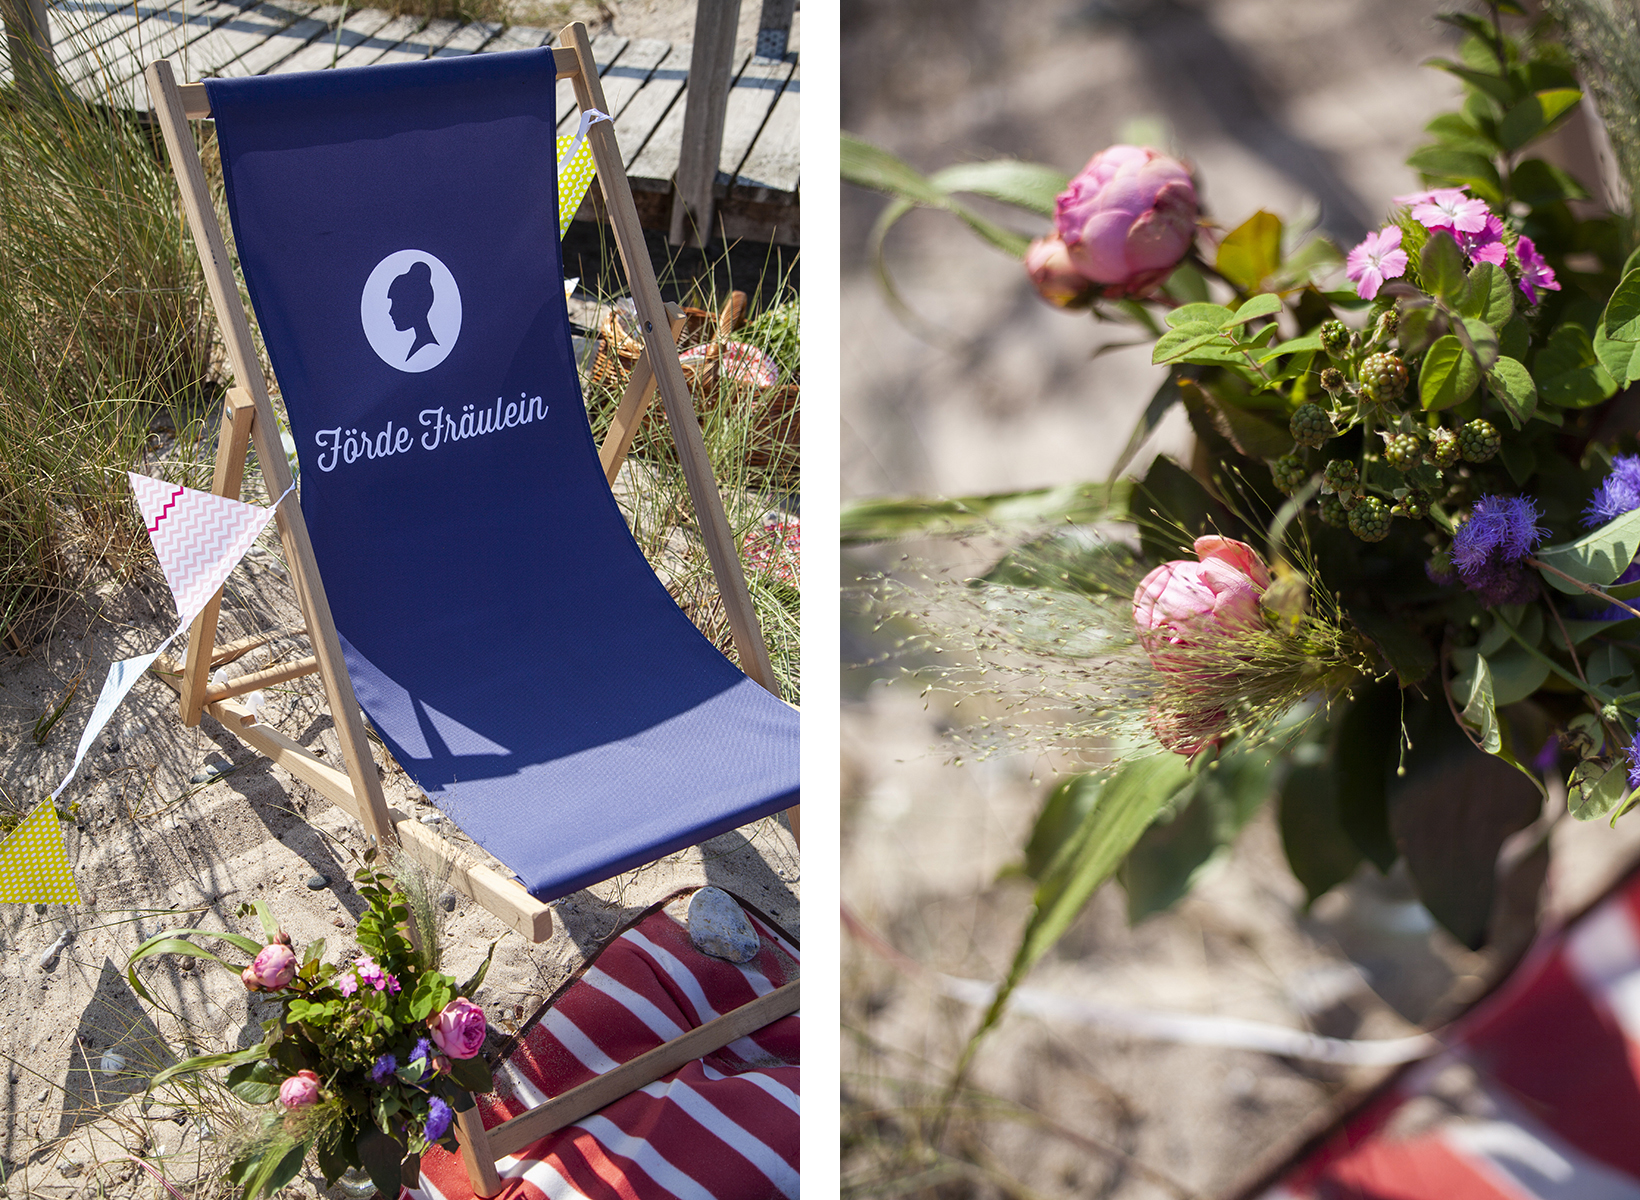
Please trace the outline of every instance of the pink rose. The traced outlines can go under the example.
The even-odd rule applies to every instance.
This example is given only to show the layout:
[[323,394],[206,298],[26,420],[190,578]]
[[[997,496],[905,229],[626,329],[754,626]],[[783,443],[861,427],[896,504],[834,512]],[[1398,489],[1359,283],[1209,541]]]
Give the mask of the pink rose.
[[313,1070],[303,1069],[285,1080],[279,1088],[278,1099],[288,1110],[309,1106],[317,1101],[319,1092],[319,1078]]
[[1086,295],[1093,283],[1072,266],[1065,243],[1058,235],[1051,235],[1034,240],[1026,252],[1024,263],[1028,275],[1042,298],[1055,306],[1064,307],[1071,305]]
[[477,1054],[483,1043],[486,1031],[486,1019],[482,1008],[469,999],[458,997],[450,1002],[442,1011],[428,1020],[432,1039],[450,1058],[469,1059]]
[[277,990],[286,986],[296,974],[297,958],[290,946],[276,942],[265,946],[242,974],[242,980],[249,990]]
[[1181,162],[1148,148],[1117,144],[1095,155],[1057,198],[1055,224],[1066,248],[1070,266],[1088,279],[1105,286],[1104,295],[1113,298],[1145,294],[1163,282],[1192,246],[1199,206],[1190,173]]
[[1260,599],[1270,580],[1268,569],[1254,550],[1246,544],[1214,535],[1196,539],[1194,547],[1199,561],[1177,560],[1156,567],[1141,581],[1134,595],[1133,612],[1138,637],[1158,671],[1188,671],[1199,662],[1191,652],[1199,647],[1213,647],[1262,625]]

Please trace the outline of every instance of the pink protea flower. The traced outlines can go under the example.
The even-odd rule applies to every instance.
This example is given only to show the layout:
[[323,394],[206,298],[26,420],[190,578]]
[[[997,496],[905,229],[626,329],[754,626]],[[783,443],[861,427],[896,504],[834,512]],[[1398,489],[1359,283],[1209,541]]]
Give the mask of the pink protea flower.
[[1444,227],[1466,233],[1478,233],[1485,229],[1490,210],[1484,201],[1469,196],[1464,188],[1441,188],[1396,198],[1396,202],[1409,205],[1413,219],[1431,230]]
[[1357,284],[1358,296],[1365,300],[1374,299],[1385,280],[1399,277],[1405,273],[1409,261],[1406,252],[1401,249],[1402,230],[1392,225],[1369,235],[1348,253],[1346,264],[1346,276]]
[[1201,667],[1199,652],[1262,626],[1260,600],[1270,581],[1268,569],[1256,552],[1245,543],[1213,535],[1197,538],[1193,547],[1199,561],[1178,560],[1156,567],[1141,581],[1133,597],[1133,615],[1139,639],[1158,671],[1190,672]]
[[1069,306],[1087,294],[1093,283],[1072,265],[1067,247],[1062,239],[1057,234],[1035,239],[1026,251],[1024,265],[1033,285],[1044,300],[1058,307]]
[[1191,175],[1181,162],[1148,148],[1118,144],[1096,154],[1056,200],[1055,224],[1071,267],[1090,281],[1102,285],[1107,298],[1142,295],[1162,283],[1188,251],[1194,239],[1198,205]]
[[1538,289],[1551,290],[1560,290],[1561,286],[1556,279],[1554,272],[1540,253],[1536,251],[1535,245],[1529,237],[1522,235],[1517,240],[1516,253],[1522,272],[1519,284],[1529,303],[1534,305],[1538,304]]
[[275,942],[267,945],[258,953],[251,965],[242,972],[242,981],[249,990],[278,990],[289,984],[297,970],[297,958],[289,945]]
[[316,1102],[319,1094],[320,1082],[316,1073],[308,1069],[302,1069],[282,1082],[279,1089],[278,1096],[279,1102],[288,1109],[306,1107]]
[[486,1019],[482,1008],[467,998],[457,996],[439,1013],[428,1019],[432,1039],[447,1056],[456,1059],[468,1059],[474,1057],[482,1046],[486,1031]]

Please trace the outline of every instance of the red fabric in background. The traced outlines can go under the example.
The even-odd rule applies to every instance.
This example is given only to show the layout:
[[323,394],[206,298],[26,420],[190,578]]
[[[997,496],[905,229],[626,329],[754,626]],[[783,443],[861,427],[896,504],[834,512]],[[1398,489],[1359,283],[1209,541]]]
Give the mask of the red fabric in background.
[[[498,1163],[507,1200],[646,1200],[675,1196],[682,1200],[774,1200],[798,1196],[799,1016],[794,1014],[677,1071]],[[786,960],[795,964],[798,951],[778,930],[747,912],[763,943],[757,959],[740,966],[695,951],[686,929],[662,909],[651,913],[607,947],[496,1069],[497,1093],[477,1099],[487,1129],[790,981]],[[472,1192],[459,1157],[435,1149],[423,1157],[421,1187],[401,1194],[401,1200],[470,1200]]]

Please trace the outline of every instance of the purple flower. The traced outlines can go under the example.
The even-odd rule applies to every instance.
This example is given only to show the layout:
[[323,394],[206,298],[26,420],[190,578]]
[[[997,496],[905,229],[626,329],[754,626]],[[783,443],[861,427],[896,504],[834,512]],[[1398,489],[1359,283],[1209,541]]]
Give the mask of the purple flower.
[[1470,519],[1457,529],[1452,542],[1452,561],[1463,581],[1488,606],[1529,601],[1537,594],[1537,582],[1521,562],[1534,551],[1546,531],[1537,525],[1540,514],[1534,501],[1526,497],[1504,497],[1485,495],[1475,502]]
[[1640,788],[1640,731],[1639,731],[1626,749],[1626,755],[1629,764],[1628,777],[1631,789]]
[[391,1054],[383,1054],[376,1062],[370,1073],[370,1077],[379,1084],[384,1083],[397,1069],[396,1057]]
[[1584,512],[1584,525],[1589,528],[1596,528],[1630,512],[1640,508],[1640,455],[1620,455],[1613,459],[1610,473],[1596,491]]
[[356,961],[355,970],[360,981],[369,985],[378,991],[385,991],[389,994],[397,994],[402,988],[394,975],[386,971],[369,956],[364,956]]
[[1374,299],[1384,281],[1404,275],[1409,261],[1406,252],[1401,249],[1402,233],[1400,227],[1390,226],[1376,233],[1371,233],[1349,253],[1346,265],[1347,278],[1357,283],[1358,296],[1366,300]]
[[358,989],[358,979],[351,971],[345,974],[338,975],[336,981],[337,988],[344,997],[351,997]]
[[1488,262],[1500,268],[1504,265],[1507,257],[1506,248],[1502,238],[1504,227],[1500,218],[1493,214],[1488,213],[1484,226],[1479,232],[1465,232],[1449,226],[1436,226],[1429,231],[1431,235],[1443,232],[1454,238],[1463,253],[1473,262]]
[[452,1120],[452,1111],[447,1103],[437,1096],[429,1097],[429,1109],[424,1128],[424,1136],[430,1142],[435,1142],[445,1134]]
[[1538,304],[1537,289],[1552,290],[1561,290],[1554,273],[1540,253],[1536,251],[1535,245],[1530,238],[1523,235],[1517,241],[1516,254],[1522,269],[1520,285],[1530,304]]
[[[1588,620],[1615,621],[1628,619],[1634,615],[1627,609],[1615,603],[1588,615]],[[1632,563],[1609,587],[1616,588],[1622,585],[1640,581],[1640,560]]]
[[1432,231],[1438,228],[1445,227],[1467,233],[1480,233],[1485,229],[1490,211],[1484,201],[1470,197],[1464,188],[1446,188],[1433,190],[1395,199],[1410,206],[1412,218]]
[[406,1061],[413,1063],[419,1060],[428,1060],[432,1053],[432,1046],[428,1038],[422,1038],[417,1041]]

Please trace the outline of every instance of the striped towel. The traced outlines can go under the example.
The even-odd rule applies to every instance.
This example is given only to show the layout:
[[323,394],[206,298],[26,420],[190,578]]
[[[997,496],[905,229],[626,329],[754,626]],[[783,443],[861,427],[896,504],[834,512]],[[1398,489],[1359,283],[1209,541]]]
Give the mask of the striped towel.
[[1336,1196],[1402,1200],[1640,1200],[1640,876],[1634,876],[1568,928],[1541,941],[1506,984],[1451,1027],[1445,1052],[1408,1070],[1329,1133],[1262,1195],[1264,1200],[1331,1200]]
[[[506,1200],[605,1200],[676,1197],[680,1200],[795,1200],[799,1191],[799,1018],[795,1013],[688,1065],[498,1163]],[[607,947],[569,988],[553,999],[495,1071],[497,1093],[477,1099],[487,1129],[796,978],[797,948],[782,930],[748,910],[763,945],[758,958],[741,966],[702,955],[691,943],[677,904],[654,909]],[[435,1149],[423,1157],[420,1188],[401,1192],[401,1200],[468,1200],[473,1195],[459,1157]]]

